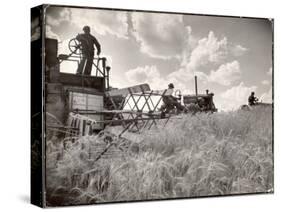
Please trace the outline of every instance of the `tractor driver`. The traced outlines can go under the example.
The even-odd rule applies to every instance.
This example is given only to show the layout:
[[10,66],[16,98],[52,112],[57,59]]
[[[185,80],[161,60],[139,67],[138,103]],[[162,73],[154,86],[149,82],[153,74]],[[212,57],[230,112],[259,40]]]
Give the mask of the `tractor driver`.
[[[83,29],[84,33],[80,34],[77,35],[76,39],[81,43],[82,51],[82,59],[78,65],[77,74],[91,75],[92,66],[95,53],[95,46],[97,50],[97,55],[100,55],[101,49],[101,47],[98,41],[94,36],[90,34],[90,27],[88,26],[84,26]],[[86,62],[86,66],[85,64]]]
[[248,99],[248,102],[249,106],[257,105],[255,104],[258,102],[258,98],[256,97],[255,96],[255,92],[251,92],[251,94]]
[[163,98],[163,103],[165,103],[161,106],[160,110],[163,111],[165,109],[169,110],[168,111],[173,108],[176,107],[178,111],[181,111],[185,108],[178,102],[178,98],[174,96],[174,87],[173,83],[170,83],[168,86],[168,88]]

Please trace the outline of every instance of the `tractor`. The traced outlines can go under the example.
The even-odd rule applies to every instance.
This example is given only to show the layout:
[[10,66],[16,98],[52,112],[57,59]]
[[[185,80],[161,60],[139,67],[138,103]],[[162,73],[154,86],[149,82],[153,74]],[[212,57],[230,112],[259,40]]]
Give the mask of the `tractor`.
[[214,93],[209,93],[209,90],[207,89],[205,94],[198,94],[197,81],[197,76],[195,76],[195,95],[184,95],[183,98],[183,103],[185,108],[187,112],[190,112],[194,114],[198,112],[209,112],[214,113],[212,112],[217,112],[217,108],[216,108],[214,103],[213,100]]
[[[217,109],[214,104],[213,99],[214,94],[213,93],[209,93],[209,90],[206,90],[206,94],[198,94],[197,83],[197,76],[195,76],[195,95],[182,95],[180,90],[176,90],[175,95],[177,97],[164,97],[163,100],[164,103],[160,109],[161,113],[162,112],[161,116],[165,118],[165,114],[171,113],[173,114],[186,113],[190,113],[194,114],[198,112],[217,112]],[[173,98],[175,100],[169,100],[169,98]],[[182,104],[183,101],[183,106]]]
[[209,93],[207,89],[206,92],[206,94],[185,95],[183,97],[183,102],[187,112],[195,113],[200,112],[209,112],[214,113],[212,112],[217,112],[217,109],[214,104],[213,99],[214,94],[213,93]]

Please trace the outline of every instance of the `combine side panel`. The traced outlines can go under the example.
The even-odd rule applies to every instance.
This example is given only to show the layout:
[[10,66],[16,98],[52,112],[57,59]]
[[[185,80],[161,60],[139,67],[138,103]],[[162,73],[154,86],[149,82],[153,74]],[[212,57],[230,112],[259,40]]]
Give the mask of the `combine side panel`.
[[[69,91],[69,107],[70,111],[80,110],[89,111],[87,110],[94,111],[103,111],[104,107],[103,101],[103,97],[102,95],[98,95]],[[104,119],[103,114],[87,114],[89,115],[85,115],[91,119],[98,121],[103,121]],[[102,123],[98,123],[93,125],[93,129],[96,130],[100,130],[104,128],[104,126]]]

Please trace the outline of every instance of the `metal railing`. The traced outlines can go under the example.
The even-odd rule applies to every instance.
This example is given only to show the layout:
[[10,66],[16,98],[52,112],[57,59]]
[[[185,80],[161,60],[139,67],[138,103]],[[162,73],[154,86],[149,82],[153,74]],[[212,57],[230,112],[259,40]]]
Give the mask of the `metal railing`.
[[[111,68],[106,64],[107,62],[107,61],[106,57],[94,57],[93,60],[92,65],[91,74],[87,76],[100,77],[105,78],[105,89],[108,90],[109,88],[109,73]],[[60,54],[58,57],[59,61],[59,65],[60,64],[65,61],[77,63],[77,67],[75,70],[75,71],[77,70],[80,63],[83,58],[82,54],[78,56],[74,55],[70,55]],[[81,75],[82,76],[84,76],[83,71]]]

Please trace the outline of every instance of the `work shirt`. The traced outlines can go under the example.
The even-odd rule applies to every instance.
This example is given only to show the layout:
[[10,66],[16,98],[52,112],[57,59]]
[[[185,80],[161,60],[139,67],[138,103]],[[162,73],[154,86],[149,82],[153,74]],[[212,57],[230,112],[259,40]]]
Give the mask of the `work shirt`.
[[[177,97],[175,90],[171,88],[167,88],[169,89],[166,89],[166,91],[164,95],[165,96],[170,96]],[[163,94],[164,90],[154,90],[154,93],[161,94]]]
[[174,96],[175,98],[175,94],[174,89],[170,88],[168,88],[165,94],[165,96]]
[[85,55],[94,55],[95,47],[96,47],[98,56],[100,54],[101,48],[99,43],[95,37],[93,35],[89,34],[78,34],[76,38],[77,40],[81,42],[82,48],[82,53]]

